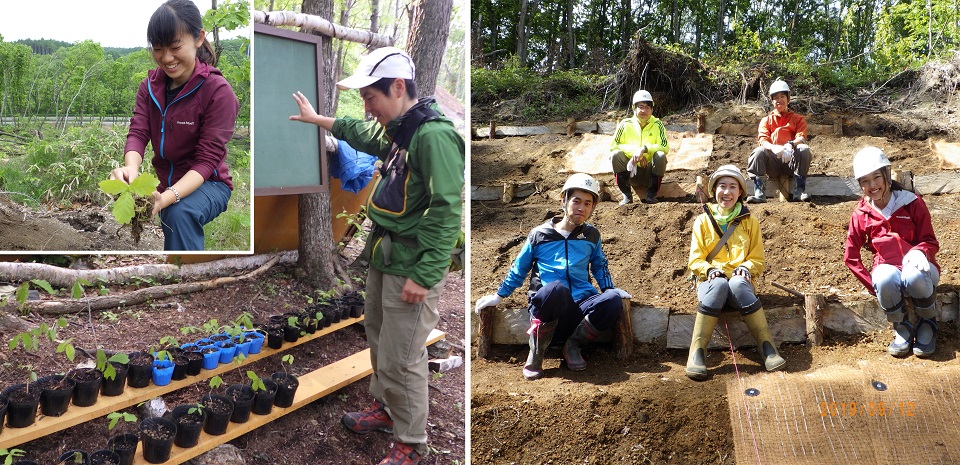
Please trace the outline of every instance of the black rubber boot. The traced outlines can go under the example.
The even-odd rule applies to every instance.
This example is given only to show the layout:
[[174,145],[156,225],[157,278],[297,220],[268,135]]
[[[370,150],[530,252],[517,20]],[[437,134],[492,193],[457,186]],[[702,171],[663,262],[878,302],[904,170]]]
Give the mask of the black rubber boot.
[[596,329],[589,321],[586,316],[578,326],[570,337],[566,341],[563,347],[563,356],[567,363],[568,368],[574,371],[583,371],[586,367],[586,362],[582,357],[581,350],[583,346],[600,338],[605,333]]
[[623,195],[623,199],[621,200],[620,205],[625,205],[633,202],[629,173],[627,172],[623,172],[621,173],[615,173],[615,177],[617,185],[619,189]]
[[656,195],[659,190],[662,180],[663,176],[654,176],[650,186],[648,187],[645,198],[640,201],[646,204],[655,204],[659,202],[656,198]]

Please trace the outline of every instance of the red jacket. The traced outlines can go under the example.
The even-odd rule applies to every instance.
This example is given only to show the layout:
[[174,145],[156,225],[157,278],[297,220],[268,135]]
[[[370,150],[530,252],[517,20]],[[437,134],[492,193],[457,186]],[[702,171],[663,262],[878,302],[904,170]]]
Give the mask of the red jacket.
[[855,209],[850,220],[844,253],[844,260],[846,265],[871,293],[875,294],[870,273],[862,263],[860,249],[865,246],[874,254],[873,268],[881,264],[889,264],[901,269],[903,256],[912,249],[917,249],[924,253],[928,261],[939,269],[935,256],[939,249],[939,244],[934,232],[929,211],[921,197],[917,196],[915,200],[896,210],[888,221],[866,198],[862,198]]
[[772,112],[762,119],[758,128],[758,142],[770,142],[775,145],[783,145],[788,141],[795,140],[798,134],[807,139],[807,125],[803,116],[788,110],[784,113]]
[[147,142],[152,142],[154,153],[152,162],[160,182],[160,192],[177,182],[191,168],[201,174],[205,180],[223,181],[232,191],[232,180],[225,162],[227,143],[232,137],[239,108],[239,102],[232,88],[218,69],[197,60],[193,74],[172,102],[166,102],[167,76],[159,67],[149,72],[147,77],[138,88],[135,107],[123,153],[133,150],[143,155]]

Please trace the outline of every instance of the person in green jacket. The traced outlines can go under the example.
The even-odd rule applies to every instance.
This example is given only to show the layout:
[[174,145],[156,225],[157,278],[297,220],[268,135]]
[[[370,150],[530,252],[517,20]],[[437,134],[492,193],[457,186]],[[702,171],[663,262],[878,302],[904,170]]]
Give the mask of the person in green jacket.
[[387,47],[375,50],[361,59],[354,74],[336,84],[342,89],[359,89],[366,111],[376,121],[363,121],[347,117],[334,118],[319,115],[302,93],[293,94],[300,112],[289,119],[318,125],[358,150],[377,156],[383,163],[367,204],[367,214],[375,226],[367,242],[370,264],[366,281],[365,330],[371,350],[372,373],[369,390],[374,399],[372,406],[363,411],[344,414],[341,422],[351,431],[362,434],[374,431],[392,432],[396,443],[380,465],[416,464],[427,453],[428,375],[426,339],[439,321],[437,305],[451,260],[451,254],[460,236],[465,159],[465,143],[450,121],[437,111],[433,98],[418,99],[414,79],[415,67],[409,56],[399,48]]
[[623,120],[618,124],[611,146],[611,159],[617,185],[623,195],[620,205],[632,203],[631,184],[638,186],[648,186],[646,196],[641,202],[649,204],[657,203],[656,195],[659,189],[666,170],[669,147],[665,128],[662,122],[651,114],[654,103],[650,93],[641,89],[635,93],[632,100],[634,116]]

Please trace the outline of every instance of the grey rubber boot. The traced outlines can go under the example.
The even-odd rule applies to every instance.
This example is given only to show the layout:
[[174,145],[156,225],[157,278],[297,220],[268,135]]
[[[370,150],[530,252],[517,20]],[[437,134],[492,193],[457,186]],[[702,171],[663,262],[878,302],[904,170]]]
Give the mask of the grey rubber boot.
[[754,195],[747,197],[746,202],[749,203],[765,203],[766,199],[764,191],[764,181],[762,177],[758,176],[753,178],[754,186]]
[[703,380],[707,378],[707,370],[705,362],[705,353],[718,319],[717,317],[707,315],[697,312],[692,334],[692,339],[685,372],[688,377],[695,380]]
[[794,177],[796,186],[793,192],[791,200],[795,202],[805,202],[809,200],[809,195],[805,192],[806,184],[806,178],[798,175]]
[[535,380],[543,377],[543,371],[542,367],[543,357],[547,347],[551,341],[559,320],[555,320],[547,323],[542,323],[534,329],[529,339],[530,351],[526,362],[523,368],[523,376],[528,380]]
[[569,369],[576,371],[583,371],[586,367],[586,363],[581,354],[581,350],[587,343],[595,341],[605,333],[597,330],[589,321],[586,316],[578,326],[570,337],[566,341],[563,347],[563,355]]
[[786,363],[784,359],[779,355],[775,344],[770,334],[767,322],[762,308],[761,308],[748,315],[744,315],[743,320],[747,325],[758,344],[758,350],[763,358],[765,367],[767,371],[775,371],[784,367]]

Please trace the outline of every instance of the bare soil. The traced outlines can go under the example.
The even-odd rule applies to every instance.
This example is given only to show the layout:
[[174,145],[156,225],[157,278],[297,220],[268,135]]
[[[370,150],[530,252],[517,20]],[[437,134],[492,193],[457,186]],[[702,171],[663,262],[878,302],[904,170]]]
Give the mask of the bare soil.
[[0,251],[98,251],[102,252],[117,251],[163,251],[163,238],[159,222],[144,223],[139,243],[134,242],[129,226],[121,228],[112,215],[110,209],[78,204],[69,209],[44,210],[40,209],[29,209],[13,203],[0,201]]
[[[678,463],[734,464],[732,436],[725,389],[728,378],[763,370],[753,348],[737,354],[735,366],[730,352],[711,352],[707,360],[712,379],[698,383],[685,378],[686,350],[664,350],[661,345],[641,345],[626,361],[616,360],[608,349],[587,350],[588,370],[574,373],[561,364],[559,350],[548,350],[544,380],[526,382],[520,372],[528,351],[525,346],[496,346],[489,360],[472,359],[472,463]],[[562,170],[565,155],[578,143],[579,136],[546,135],[471,142],[472,185],[535,182],[539,192],[506,205],[498,201],[472,203],[471,255],[473,299],[496,291],[530,229],[561,211],[559,190],[567,176]],[[702,210],[692,199],[663,199],[658,205],[617,205],[620,198],[612,174],[599,177],[615,194],[598,205],[590,222],[599,227],[615,284],[633,295],[634,304],[670,309],[674,313],[695,313],[697,299],[686,269],[693,220]],[[801,304],[802,300],[771,285],[774,281],[802,293],[823,293],[829,300],[850,301],[872,299],[841,262],[848,220],[857,201],[815,197],[810,203],[769,203],[751,207],[762,223],[767,270],[758,281],[758,294],[766,307]],[[937,173],[938,161],[927,149],[927,133],[915,124],[906,132],[899,115],[862,117],[848,114],[845,119],[853,129],[844,136],[816,135],[809,141],[814,158],[810,176],[850,176],[853,154],[867,144],[884,148],[896,168],[913,171],[914,176]],[[893,364],[905,362],[886,356],[889,331],[852,336],[828,333],[824,347],[781,346],[788,372],[806,372],[825,366],[874,359]],[[960,194],[925,196],[940,243],[941,291],[957,291],[958,244],[960,240]],[[693,182],[698,174],[706,177],[721,164],[733,163],[745,170],[748,155],[756,145],[755,137],[716,135],[707,171],[668,171],[664,181]],[[955,325],[943,324],[933,365],[956,363]],[[501,305],[508,308],[526,307],[526,293],[519,290]],[[667,119],[669,123],[692,124],[692,114]],[[928,133],[945,138],[939,125]]]
[[[146,349],[164,335],[173,335],[185,343],[195,337],[180,334],[182,326],[200,326],[214,317],[223,324],[233,320],[242,312],[249,312],[255,321],[266,322],[270,316],[308,306],[307,296],[315,292],[294,277],[295,268],[279,265],[254,281],[225,286],[214,290],[156,301],[151,304],[120,308],[104,313],[68,315],[69,326],[60,332],[59,339],[73,338],[74,346],[90,350],[98,346],[105,349],[125,352]],[[347,412],[365,408],[372,402],[367,390],[367,377],[230,442],[241,450],[247,464],[339,464],[364,465],[378,462],[390,449],[392,438],[389,434],[373,433],[363,436],[348,431],[340,425],[340,417]],[[430,377],[430,414],[427,421],[431,452],[421,464],[446,464],[465,461],[464,369],[460,368]],[[310,372],[368,347],[361,324],[355,324],[288,351],[296,360],[288,370],[297,376]],[[97,450],[104,447],[115,432],[108,432],[105,416],[16,447],[27,451],[27,458],[43,463],[53,463],[58,455],[69,449]],[[5,386],[26,380],[26,372],[20,365],[29,364],[40,375],[63,372],[71,366],[61,354],[55,354],[56,345],[45,341],[38,350],[25,355],[22,350],[10,351],[4,343],[0,353],[0,385]],[[450,274],[439,305],[441,317],[438,327],[454,347],[453,355],[464,356],[464,282],[461,274]],[[244,372],[249,368],[263,377],[282,370],[278,355],[224,374],[224,386],[216,390],[220,394],[228,384],[249,383]],[[195,403],[212,390],[205,381],[163,396],[169,410],[180,404]],[[164,256],[140,256],[116,260],[110,257],[97,257],[94,261],[98,267],[114,266],[120,262],[164,261]],[[32,324],[53,323],[55,318],[32,315],[26,318]],[[16,332],[0,327],[3,342],[10,340]],[[111,293],[121,293],[135,286],[114,286],[106,290]],[[136,413],[142,418],[135,407],[123,410]]]

